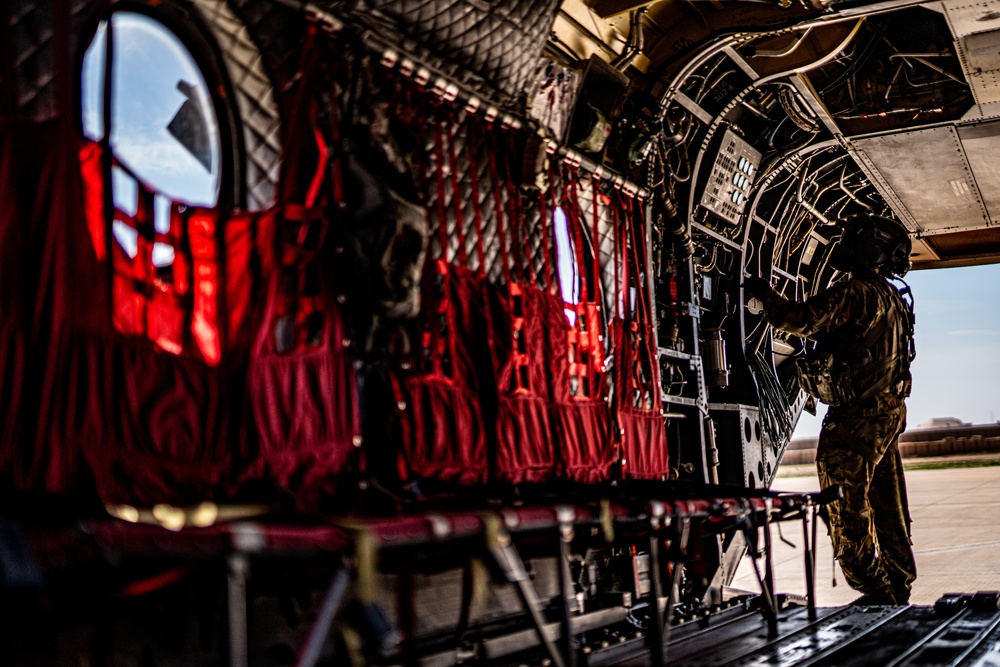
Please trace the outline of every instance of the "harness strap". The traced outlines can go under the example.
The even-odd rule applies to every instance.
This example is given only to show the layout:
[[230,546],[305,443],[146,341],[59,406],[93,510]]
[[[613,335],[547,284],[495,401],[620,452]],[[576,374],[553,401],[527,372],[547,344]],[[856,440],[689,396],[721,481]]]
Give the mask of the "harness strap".
[[[503,276],[506,284],[511,284],[510,263],[507,246],[508,239],[505,229],[504,219],[505,217],[499,175],[496,160],[496,154],[498,150],[498,146],[495,140],[495,131],[489,134],[493,140],[488,151],[489,173],[493,198],[494,212],[498,234]],[[516,219],[511,226],[514,231],[514,235],[518,237]],[[519,243],[519,239],[515,244]]]
[[[517,239],[513,245],[520,245],[519,222],[513,215],[509,226],[513,233],[508,235],[498,170],[496,162],[496,153],[500,150],[494,129],[491,134],[492,140],[488,150],[490,174],[499,245],[504,279],[510,311],[511,323],[511,343],[512,367],[508,390],[515,394],[532,392],[531,387],[525,328],[525,315],[524,292],[520,283],[512,279],[507,245],[512,236]],[[493,324],[488,304],[486,309],[490,334],[488,341],[495,364],[497,360],[492,336]],[[507,176],[508,208],[512,208],[513,201],[510,192],[509,165],[508,155],[504,157]],[[520,271],[523,276],[523,266]],[[479,142],[472,142],[475,146]],[[484,245],[481,240],[480,247]]]
[[573,239],[576,270],[580,287],[580,303],[589,301],[588,281],[584,256],[582,226],[582,215],[579,200],[579,174],[575,168],[569,168],[567,182],[563,190],[563,196],[567,220]]
[[[484,226],[482,216],[482,208],[478,161],[476,154],[480,137],[476,136],[474,129],[475,123],[467,121],[468,140],[466,145],[469,164],[469,175],[471,194],[471,200],[475,229],[478,239],[476,246],[479,269],[484,277],[488,278],[488,269],[486,265],[486,242]],[[502,231],[502,220],[497,218],[497,230],[503,265],[503,272],[507,274],[505,243]]]
[[455,348],[454,333],[451,329],[452,307],[450,295],[450,274],[447,257],[449,240],[447,226],[445,167],[443,146],[443,123],[439,120],[434,123],[435,144],[434,149],[434,174],[436,186],[435,206],[437,215],[440,255],[433,266],[438,292],[438,302],[436,310],[422,332],[422,346],[426,357],[430,364],[430,374],[445,378],[451,378],[453,369],[451,362],[455,357]]
[[631,321],[633,317],[632,308],[630,261],[628,253],[629,230],[631,222],[628,215],[627,201],[622,201],[620,192],[616,191],[616,197],[618,204],[626,214],[624,222],[618,221],[617,230],[618,238],[616,244],[621,264],[621,285],[619,292],[621,299],[620,305],[621,311],[620,316],[623,321]]
[[439,259],[448,262],[449,239],[447,227],[448,223],[445,200],[446,196],[445,169],[443,145],[444,140],[441,122],[437,121],[434,128],[434,147],[433,152],[434,174],[436,189],[435,206],[437,218],[437,228],[439,244]]
[[599,210],[599,199],[603,196],[600,192],[600,178],[595,175],[592,179],[591,183],[592,191],[592,230],[591,234],[592,252],[592,273],[594,300],[599,303],[601,302],[600,296],[601,292],[600,247],[599,221],[600,217]]
[[[474,121],[468,120],[465,124],[468,133],[466,146],[470,175],[471,199],[475,229],[478,239],[476,245],[480,272],[482,276],[481,288],[484,301],[484,312],[486,323],[486,341],[494,368],[499,368],[498,355],[496,351],[494,323],[490,301],[488,269],[486,265],[486,239],[482,213],[482,206],[477,151],[482,142],[477,130],[478,126]],[[503,233],[502,215],[497,218],[497,235],[505,277],[509,275],[504,247],[507,241]],[[515,370],[513,374],[515,384],[522,375],[519,368],[527,365],[526,355],[518,355],[516,346],[514,352]],[[515,390],[528,391],[530,387],[517,386]],[[525,371],[524,379],[527,384],[527,375]],[[515,345],[518,338],[515,333]],[[508,285],[513,286],[508,280]],[[523,335],[519,337],[523,340]]]
[[448,157],[452,200],[455,222],[455,231],[458,242],[458,262],[463,266],[469,267],[463,218],[462,214],[461,187],[458,171],[458,162],[455,144],[455,140],[457,132],[457,124],[453,119],[448,134]]
[[504,156],[505,180],[508,207],[511,211],[512,227],[514,231],[514,244],[513,253],[516,259],[518,268],[522,275],[522,279],[527,285],[538,286],[538,282],[536,273],[531,265],[528,244],[530,237],[525,227],[525,218],[521,198],[514,184],[511,163],[513,156],[519,154],[515,147],[513,133],[508,133],[506,137],[506,151]]
[[[637,294],[638,303],[637,307],[641,314],[643,323],[651,325],[653,323],[651,298],[650,297],[648,267],[648,251],[645,233],[646,229],[644,207],[640,201],[628,198],[629,206],[633,212],[634,222],[631,231],[635,250],[633,255],[636,266]],[[638,233],[638,240],[634,239]]]
[[[297,71],[298,79],[289,112],[289,120],[284,131],[285,145],[289,147],[288,153],[282,161],[281,187],[282,201],[288,201],[298,197],[294,190],[298,182],[299,170],[301,163],[300,157],[304,151],[301,145],[302,127],[308,120],[309,114],[305,110],[311,96],[307,93],[311,90],[318,59],[316,44],[316,26],[310,25],[307,31],[306,40],[300,56]],[[325,170],[325,163],[321,160],[316,171]],[[315,129],[316,124],[312,123]]]
[[[623,383],[619,389],[619,394],[631,393],[634,409],[657,411],[660,397],[655,349],[649,328],[652,324],[648,286],[644,276],[644,259],[646,255],[645,222],[641,206],[637,207],[631,198],[618,193],[616,197],[627,215],[620,241],[617,246],[623,254],[622,265],[622,298],[630,300],[623,306],[625,327],[623,333],[627,340],[621,342],[634,356],[629,362],[629,368],[620,368],[619,381]],[[631,293],[633,279],[635,283],[635,308],[631,308]],[[616,364],[621,367],[621,360],[616,360]],[[629,273],[634,270],[634,277]]]
[[549,186],[547,192],[540,192],[540,203],[544,267],[544,283],[550,294],[554,295],[558,294],[560,288],[558,270],[553,261],[554,248],[554,224],[557,207],[555,190],[557,186],[557,181],[550,159],[548,167]]

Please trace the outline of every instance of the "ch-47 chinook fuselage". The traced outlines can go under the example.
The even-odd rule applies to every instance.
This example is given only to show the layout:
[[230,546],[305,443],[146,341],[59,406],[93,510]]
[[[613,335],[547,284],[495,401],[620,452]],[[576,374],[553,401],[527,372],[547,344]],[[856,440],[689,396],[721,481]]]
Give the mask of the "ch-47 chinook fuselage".
[[[765,558],[760,595],[744,597],[726,589],[742,556],[769,554],[771,522],[800,520],[813,547],[817,510],[828,498],[768,491],[807,398],[796,383],[793,360],[812,345],[768,326],[740,283],[763,276],[786,296],[803,299],[841,278],[827,259],[840,220],[865,212],[897,219],[911,233],[914,269],[994,263],[1000,252],[1000,5],[988,2],[757,2],[518,0],[295,2],[288,0],[87,1],[12,0],[0,7],[0,468],[3,583],[13,591],[1,633],[17,664],[542,664],[722,664],[777,656],[789,663],[829,658],[840,644],[900,621],[922,638],[955,617],[976,627],[953,655],[968,660],[989,649],[997,596],[943,598],[936,616],[929,610],[817,611],[809,590],[801,607],[773,594]],[[784,654],[810,627],[824,638],[806,653]]]

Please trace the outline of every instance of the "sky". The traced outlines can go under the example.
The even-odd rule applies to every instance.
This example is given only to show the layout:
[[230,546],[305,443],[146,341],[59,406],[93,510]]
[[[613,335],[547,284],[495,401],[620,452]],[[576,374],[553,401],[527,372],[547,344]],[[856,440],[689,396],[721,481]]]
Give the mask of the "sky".
[[[907,401],[907,428],[911,429],[933,417],[953,417],[972,424],[992,423],[1000,419],[1000,265],[913,271],[905,279],[912,286],[915,302],[915,338],[917,354],[912,366],[913,386],[911,397]],[[825,407],[821,405],[816,418],[804,413],[793,437],[813,437],[819,434]]]

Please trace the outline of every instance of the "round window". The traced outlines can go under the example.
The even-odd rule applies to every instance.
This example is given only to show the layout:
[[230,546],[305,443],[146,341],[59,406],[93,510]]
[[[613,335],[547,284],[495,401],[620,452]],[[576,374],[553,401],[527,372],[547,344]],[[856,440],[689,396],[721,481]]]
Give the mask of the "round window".
[[121,182],[133,177],[139,179],[151,190],[171,200],[197,206],[214,206],[219,199],[220,176],[220,139],[219,126],[205,78],[190,52],[176,35],[154,18],[134,12],[118,11],[101,24],[85,54],[82,67],[81,96],[83,131],[88,138],[98,141],[104,138],[105,65],[109,24],[112,37],[110,144],[114,156],[124,169],[124,173],[115,175],[114,194],[116,206],[126,210],[134,205],[129,199],[135,191]]

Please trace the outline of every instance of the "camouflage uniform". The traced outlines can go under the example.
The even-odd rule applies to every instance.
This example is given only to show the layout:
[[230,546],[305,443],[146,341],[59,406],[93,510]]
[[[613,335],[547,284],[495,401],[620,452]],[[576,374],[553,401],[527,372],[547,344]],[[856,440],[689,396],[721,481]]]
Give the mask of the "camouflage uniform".
[[763,299],[767,319],[775,328],[817,340],[817,350],[826,349],[850,368],[855,402],[829,408],[819,440],[817,458],[818,476],[823,489],[840,484],[845,498],[828,506],[835,555],[850,585],[860,592],[906,604],[916,572],[910,537],[910,524],[904,480],[897,439],[905,427],[905,397],[909,395],[909,330],[901,297],[884,279],[873,274],[850,279],[818,294],[801,304],[785,299],[772,290]]

